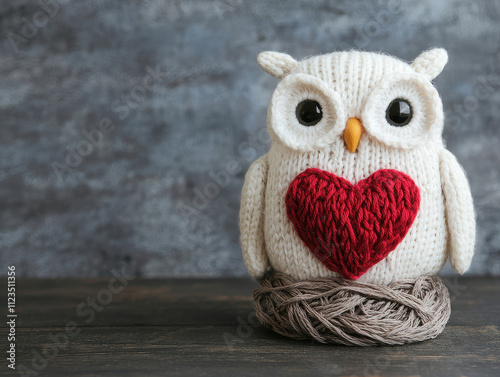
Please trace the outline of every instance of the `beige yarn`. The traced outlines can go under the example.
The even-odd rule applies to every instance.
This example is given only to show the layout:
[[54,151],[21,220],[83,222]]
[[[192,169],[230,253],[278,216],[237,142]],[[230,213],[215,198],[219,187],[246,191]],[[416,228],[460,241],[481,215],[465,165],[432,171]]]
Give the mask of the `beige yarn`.
[[450,300],[448,290],[440,278],[436,276],[421,276],[416,281],[406,280],[392,283],[386,286],[346,281],[340,278],[319,278],[306,281],[297,281],[280,272],[270,271],[261,279],[259,288],[254,291],[254,302],[257,317],[263,325],[282,335],[297,339],[313,339],[322,343],[332,343],[353,346],[368,346],[382,344],[396,345],[421,341],[434,338],[442,332],[450,316]]

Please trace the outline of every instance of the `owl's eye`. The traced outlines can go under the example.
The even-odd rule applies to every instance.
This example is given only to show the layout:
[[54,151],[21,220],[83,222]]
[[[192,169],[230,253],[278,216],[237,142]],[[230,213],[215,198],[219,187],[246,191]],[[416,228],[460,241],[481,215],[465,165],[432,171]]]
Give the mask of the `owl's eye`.
[[296,108],[296,116],[300,123],[305,126],[313,126],[320,122],[323,115],[322,110],[320,105],[317,101],[311,100],[303,100]]
[[396,127],[401,127],[407,125],[410,121],[412,117],[412,108],[410,104],[407,100],[401,98],[397,98],[390,103],[386,111],[386,118],[389,124]]

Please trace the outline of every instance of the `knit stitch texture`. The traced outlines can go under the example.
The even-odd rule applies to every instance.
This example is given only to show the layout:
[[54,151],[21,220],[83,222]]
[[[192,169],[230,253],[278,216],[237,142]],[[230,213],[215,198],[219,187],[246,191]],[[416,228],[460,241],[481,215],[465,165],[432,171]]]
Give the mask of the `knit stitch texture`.
[[[241,242],[244,261],[251,276],[260,279],[270,267],[298,281],[319,278],[344,278],[368,283],[385,285],[403,280],[435,275],[449,258],[454,269],[460,273],[465,272],[471,263],[475,237],[475,218],[470,190],[464,171],[451,153],[446,150],[441,136],[444,116],[441,99],[431,80],[440,73],[447,61],[446,50],[434,49],[423,53],[410,64],[386,55],[359,51],[337,52],[297,61],[288,55],[275,52],[262,52],[257,60],[263,69],[280,80],[269,105],[267,125],[271,138],[270,152],[257,160],[248,171],[242,193],[240,216]],[[412,120],[402,128],[391,125],[386,118],[388,105],[398,97],[411,104]],[[296,109],[303,100],[315,100],[322,112],[322,117],[314,126],[306,127],[297,120]],[[349,119],[354,118],[362,124],[362,131],[354,153],[347,149],[344,137],[344,130]]]
[[420,202],[420,196],[418,188],[409,176],[397,171],[386,169],[378,171],[354,185],[344,179],[326,171],[310,168],[296,177],[291,183],[286,196],[287,214],[299,236],[317,258],[330,270],[337,272],[347,279],[357,279],[369,269],[387,256],[405,236],[416,217]]

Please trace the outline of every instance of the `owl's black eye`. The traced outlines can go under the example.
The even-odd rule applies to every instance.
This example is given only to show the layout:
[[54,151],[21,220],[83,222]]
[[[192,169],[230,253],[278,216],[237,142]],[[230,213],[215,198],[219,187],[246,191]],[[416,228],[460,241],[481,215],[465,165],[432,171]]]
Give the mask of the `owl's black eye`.
[[296,108],[296,116],[300,123],[305,126],[313,126],[317,124],[321,120],[323,115],[322,110],[320,105],[317,101],[311,100],[303,100]]
[[397,98],[390,103],[386,111],[386,118],[389,124],[396,127],[401,127],[407,125],[410,121],[412,117],[412,108],[410,104],[407,100],[401,98]]

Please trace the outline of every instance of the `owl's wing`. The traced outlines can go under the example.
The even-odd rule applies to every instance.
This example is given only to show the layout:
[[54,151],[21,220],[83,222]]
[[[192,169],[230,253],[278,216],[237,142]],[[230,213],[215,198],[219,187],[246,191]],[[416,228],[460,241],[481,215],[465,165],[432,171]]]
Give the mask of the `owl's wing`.
[[470,187],[464,171],[452,153],[445,149],[440,158],[440,170],[442,186],[445,199],[445,213],[448,232],[448,246],[450,262],[455,271],[462,274],[469,268],[473,255],[475,239],[475,215]]
[[243,258],[244,262],[249,273],[253,278],[260,278],[265,272],[268,265],[268,258],[265,250],[264,231],[264,219],[265,195],[268,167],[267,155],[264,155],[253,163],[246,174],[241,196],[241,203],[239,219],[240,223],[241,243]]

